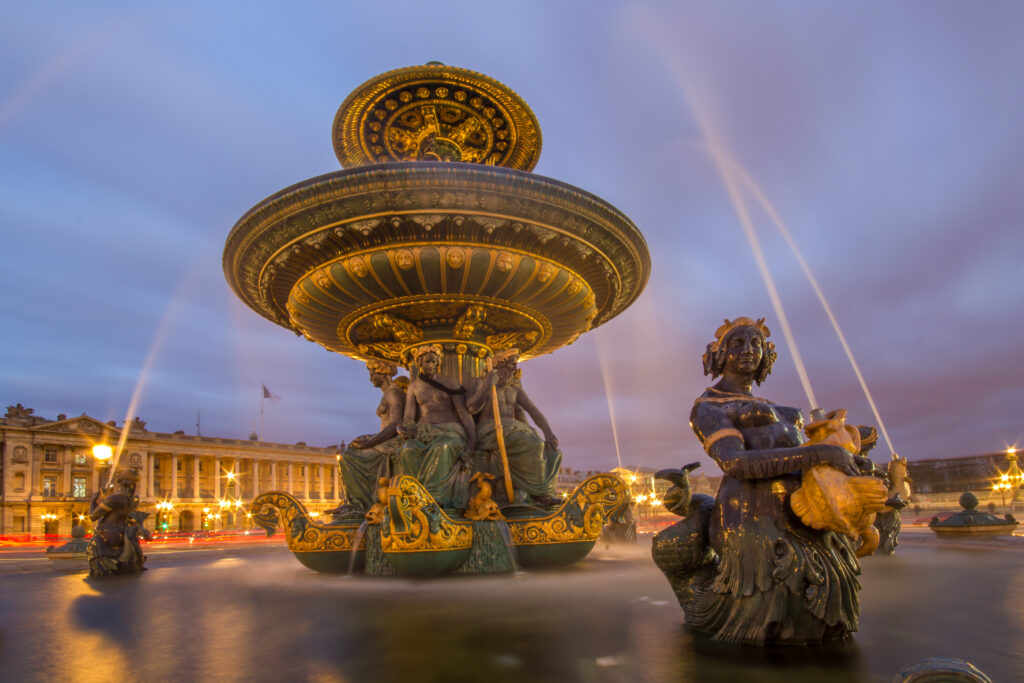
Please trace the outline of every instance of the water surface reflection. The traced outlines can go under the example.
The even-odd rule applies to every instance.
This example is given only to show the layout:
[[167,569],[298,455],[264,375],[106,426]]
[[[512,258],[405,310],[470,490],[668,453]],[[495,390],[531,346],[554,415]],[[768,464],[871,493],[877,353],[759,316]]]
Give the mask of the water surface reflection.
[[[901,544],[897,558],[869,558],[864,562],[862,628],[854,642],[823,649],[764,650],[720,645],[687,630],[669,587],[651,563],[644,547],[595,552],[590,559],[563,572],[423,581],[318,575],[304,569],[283,549],[232,558],[189,557],[153,558],[147,574],[99,582],[53,573],[6,576],[0,581],[0,679],[110,680],[110,671],[133,672],[136,680],[497,681],[662,681],[666,680],[843,681],[889,680],[901,666],[921,657],[944,655],[971,659],[995,680],[1006,679],[1024,663],[1019,643],[1024,642],[1024,612],[1019,606],[1023,584],[1013,569],[1023,556],[1019,550],[948,549],[920,541]],[[110,668],[90,674],[88,667],[100,662]]]

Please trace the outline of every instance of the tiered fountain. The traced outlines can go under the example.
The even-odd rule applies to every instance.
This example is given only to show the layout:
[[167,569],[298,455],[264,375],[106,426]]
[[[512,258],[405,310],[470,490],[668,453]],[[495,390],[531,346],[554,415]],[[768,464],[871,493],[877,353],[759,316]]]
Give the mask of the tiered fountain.
[[[644,239],[634,224],[610,204],[571,185],[530,173],[540,156],[541,132],[532,111],[514,91],[485,75],[436,63],[389,71],[359,86],[340,106],[332,129],[334,148],[344,170],[302,181],[260,202],[239,220],[228,237],[224,254],[224,272],[235,293],[259,314],[334,352],[365,361],[383,361],[411,367],[417,350],[432,344],[441,349],[440,373],[463,385],[475,381],[495,354],[515,347],[523,360],[554,351],[622,312],[643,291],[651,263]],[[290,548],[308,566],[325,571],[346,569],[351,555],[367,573],[429,574],[459,569],[472,553],[482,522],[463,518],[461,510],[441,509],[413,477],[399,474],[384,484],[378,494],[386,513],[380,523],[366,526],[362,518],[319,525],[287,494],[267,493],[253,501],[252,510],[270,526],[278,516],[287,531]],[[583,558],[593,545],[606,518],[625,503],[626,489],[614,476],[600,475],[584,482],[556,509],[503,508],[516,560],[527,566],[562,565]],[[494,570],[477,561],[474,571]]]

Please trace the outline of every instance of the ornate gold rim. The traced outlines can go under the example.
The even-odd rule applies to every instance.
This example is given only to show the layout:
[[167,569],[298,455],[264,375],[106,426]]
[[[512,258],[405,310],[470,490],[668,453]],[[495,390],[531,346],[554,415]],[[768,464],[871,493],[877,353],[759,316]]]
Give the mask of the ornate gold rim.
[[[410,235],[394,244],[443,247],[454,243],[437,237],[450,234],[467,247],[512,252],[555,265],[580,279],[595,295],[596,314],[588,327],[597,327],[624,310],[641,293],[648,276],[650,260],[643,237],[629,219],[607,202],[565,183],[515,170],[456,163],[394,163],[343,171],[304,181],[259,203],[240,219],[229,236],[224,255],[225,274],[234,291],[253,309],[282,326],[295,329],[287,310],[288,297],[295,284],[326,263],[380,250],[389,234]],[[429,226],[443,221],[466,227],[446,228],[431,239]],[[483,229],[490,224],[512,226],[524,231],[509,243],[511,227]]]

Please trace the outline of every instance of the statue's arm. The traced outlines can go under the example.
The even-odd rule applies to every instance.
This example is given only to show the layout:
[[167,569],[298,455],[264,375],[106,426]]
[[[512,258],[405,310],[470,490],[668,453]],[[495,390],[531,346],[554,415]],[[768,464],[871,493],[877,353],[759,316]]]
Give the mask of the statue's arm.
[[452,398],[456,413],[467,435],[467,444],[466,452],[467,456],[475,450],[476,440],[476,432],[474,420],[467,409],[465,398],[462,394],[453,394]]
[[805,445],[794,447],[751,450],[746,449],[742,434],[722,408],[713,404],[703,403],[695,406],[691,413],[691,425],[708,454],[719,466],[725,475],[737,479],[759,479],[770,478],[798,472],[818,464],[829,464],[851,475],[860,474],[851,455],[839,446],[823,444]]
[[466,406],[468,412],[472,415],[479,413],[487,407],[491,399],[491,395],[490,388],[494,382],[495,371],[492,371],[473,381],[471,390],[467,391]]
[[408,439],[415,437],[415,427],[417,408],[417,404],[415,394],[416,390],[415,381],[407,389],[403,416],[403,420],[396,428],[396,432],[404,438]]
[[557,448],[558,440],[551,428],[548,422],[543,414],[529,398],[524,389],[520,388],[517,392],[516,403],[517,408],[520,407],[525,411],[544,434],[546,442],[553,448]]

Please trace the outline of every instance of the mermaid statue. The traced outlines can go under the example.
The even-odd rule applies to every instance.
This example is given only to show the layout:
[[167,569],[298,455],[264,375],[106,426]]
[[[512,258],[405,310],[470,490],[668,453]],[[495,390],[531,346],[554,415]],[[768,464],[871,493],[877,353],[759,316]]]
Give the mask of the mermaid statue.
[[655,562],[668,578],[690,627],[721,641],[755,645],[800,645],[842,640],[858,629],[859,565],[851,538],[831,530],[811,528],[795,515],[790,505],[792,494],[800,489],[804,471],[825,464],[853,477],[861,473],[853,452],[831,443],[805,443],[801,410],[781,406],[752,394],[752,385],[764,382],[777,356],[765,322],[744,317],[722,324],[703,356],[704,373],[719,381],[697,398],[690,414],[691,426],[708,454],[724,472],[717,497],[689,493],[688,472],[697,465],[657,473],[674,484],[665,506],[685,518],[655,536],[652,551]]

